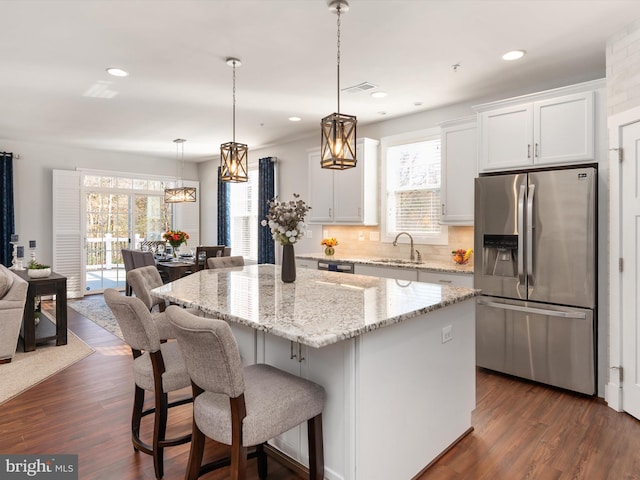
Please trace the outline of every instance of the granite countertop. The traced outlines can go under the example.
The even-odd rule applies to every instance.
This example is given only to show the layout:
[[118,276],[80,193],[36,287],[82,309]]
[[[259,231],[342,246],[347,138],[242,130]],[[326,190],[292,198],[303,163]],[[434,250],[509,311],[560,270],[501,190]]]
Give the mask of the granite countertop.
[[295,283],[283,283],[280,278],[280,266],[264,264],[230,269],[205,269],[152,290],[152,294],[183,306],[198,309],[213,316],[244,325],[313,347],[318,348],[427,313],[471,298],[479,294],[478,290],[464,288],[308,269],[298,269]]
[[421,263],[412,262],[408,259],[396,258],[361,257],[344,255],[336,255],[329,257],[321,253],[315,254],[296,254],[296,258],[314,260],[346,262],[363,265],[380,266],[417,270],[422,270],[435,272],[474,275],[473,261],[466,265],[461,265],[457,264],[451,259],[442,260],[426,259]]

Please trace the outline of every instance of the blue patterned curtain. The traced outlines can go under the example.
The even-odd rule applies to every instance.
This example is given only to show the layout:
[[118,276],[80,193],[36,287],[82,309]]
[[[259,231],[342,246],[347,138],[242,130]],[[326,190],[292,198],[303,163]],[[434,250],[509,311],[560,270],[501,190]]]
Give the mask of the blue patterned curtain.
[[[267,217],[269,207],[268,202],[275,196],[275,158],[271,157],[268,157],[259,159],[259,183],[258,210],[259,216],[258,221],[260,222]],[[271,233],[269,228],[258,225],[258,263],[275,263],[275,248]]]
[[9,243],[15,227],[14,220],[13,176],[13,153],[0,152],[0,206],[2,213],[2,217],[0,225],[0,262],[6,266],[10,266],[12,257],[12,245]]
[[230,202],[229,183],[220,180],[220,167],[218,167],[218,218],[217,222],[218,228],[218,237],[217,241],[218,245],[223,245],[230,246],[231,242],[230,227]]

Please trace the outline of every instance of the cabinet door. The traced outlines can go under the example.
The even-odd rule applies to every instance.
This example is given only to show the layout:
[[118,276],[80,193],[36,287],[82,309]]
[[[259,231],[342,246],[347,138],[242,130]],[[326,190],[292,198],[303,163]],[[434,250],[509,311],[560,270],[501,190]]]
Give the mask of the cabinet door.
[[594,132],[594,91],[590,91],[534,103],[534,164],[540,165],[591,161],[595,161]]
[[532,104],[524,104],[481,113],[480,117],[481,131],[481,147],[480,170],[485,171],[501,170],[507,168],[524,167],[533,165],[533,108]]
[[[297,376],[301,376],[301,364],[298,360],[297,356],[299,352],[297,343],[271,334],[264,333],[262,337],[264,342],[264,363],[268,364],[287,372]],[[297,426],[288,431],[271,440],[271,444],[298,462],[302,462],[303,460],[301,449],[301,427]],[[296,357],[292,359],[291,354],[292,350]]]
[[356,156],[358,160],[356,167],[344,170],[337,170],[333,172],[334,178],[334,206],[335,210],[334,219],[337,222],[354,223],[361,223],[363,220],[363,209],[364,211],[363,197],[365,161],[362,145],[358,143],[356,151]]
[[422,282],[469,288],[473,288],[474,282],[473,275],[448,273],[428,271],[423,271],[421,269],[418,273],[418,280]]
[[307,221],[309,223],[324,223],[333,222],[334,216],[334,201],[333,170],[329,169],[322,169],[320,166],[320,150],[316,152],[310,153],[308,158],[309,164],[309,204],[311,207]]
[[474,181],[477,170],[477,152],[476,125],[475,120],[473,123],[449,128],[443,128],[441,133],[442,147],[442,173],[443,177],[442,190],[442,214],[441,223],[451,225],[473,225],[474,219]]

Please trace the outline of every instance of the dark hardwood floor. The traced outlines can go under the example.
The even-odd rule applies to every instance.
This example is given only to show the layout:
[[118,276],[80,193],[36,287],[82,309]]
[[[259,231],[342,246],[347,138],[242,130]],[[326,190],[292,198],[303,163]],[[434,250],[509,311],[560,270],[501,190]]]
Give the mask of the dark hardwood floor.
[[[473,415],[474,430],[418,478],[422,480],[502,480],[525,479],[543,480],[568,479],[603,480],[640,479],[640,422],[626,414],[614,412],[601,401],[483,371],[477,371],[477,408]],[[97,351],[93,354],[18,396],[0,407],[0,452],[32,454],[79,454],[79,478],[83,480],[101,479],[128,480],[154,479],[152,460],[148,455],[133,452],[129,431],[133,391],[129,349],[116,337],[69,308],[68,322],[70,329]],[[183,479],[188,455],[188,444],[167,449],[165,455],[165,479]],[[171,412],[169,435],[179,434],[189,430],[191,421],[190,404]],[[300,476],[269,459],[269,480],[301,480]],[[209,441],[205,458],[214,458],[225,453],[227,448]],[[208,473],[203,479],[227,479],[226,470]],[[257,478],[255,460],[251,460],[249,478]],[[372,462],[394,460],[371,458]],[[145,423],[146,432],[150,432],[150,423]]]

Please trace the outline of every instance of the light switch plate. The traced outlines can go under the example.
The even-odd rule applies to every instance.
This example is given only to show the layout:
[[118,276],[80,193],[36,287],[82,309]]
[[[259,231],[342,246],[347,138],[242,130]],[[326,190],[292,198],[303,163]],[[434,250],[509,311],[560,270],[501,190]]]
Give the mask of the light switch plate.
[[450,341],[453,340],[453,336],[452,325],[448,325],[442,328],[442,343],[445,343]]
[[379,241],[380,239],[380,235],[378,231],[371,231],[369,237],[370,235],[370,241]]

